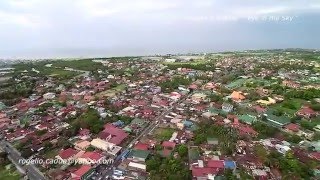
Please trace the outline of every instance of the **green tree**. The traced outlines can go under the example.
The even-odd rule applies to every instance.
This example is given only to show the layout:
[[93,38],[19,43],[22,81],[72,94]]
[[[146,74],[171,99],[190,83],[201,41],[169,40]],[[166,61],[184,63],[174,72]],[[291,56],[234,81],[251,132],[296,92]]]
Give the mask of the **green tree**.
[[267,150],[265,149],[263,145],[258,144],[254,146],[254,151],[257,156],[262,162],[266,162],[268,154]]
[[179,145],[179,147],[177,149],[178,153],[181,158],[186,158],[188,155],[188,147],[184,144],[183,144]]

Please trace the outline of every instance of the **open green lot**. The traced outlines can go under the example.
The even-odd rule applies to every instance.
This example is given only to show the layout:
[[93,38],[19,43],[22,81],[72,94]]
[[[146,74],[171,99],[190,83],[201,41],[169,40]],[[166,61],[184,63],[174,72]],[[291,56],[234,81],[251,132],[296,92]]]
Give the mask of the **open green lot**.
[[276,104],[270,107],[273,109],[279,110],[287,114],[292,116],[293,115],[298,111],[305,102],[305,100],[299,99],[292,99],[288,100],[284,100],[283,102]]
[[156,139],[160,141],[169,140],[172,136],[172,135],[175,131],[174,129],[168,128],[158,128],[157,130],[156,128],[154,135]]
[[2,166],[0,166],[0,179],[3,180],[19,180],[20,178],[20,176],[16,170],[12,167],[10,169],[6,169],[6,167]]
[[126,85],[122,84],[119,85],[111,89],[109,89],[105,91],[101,92],[97,94],[97,97],[112,97],[116,95],[117,93],[121,92],[125,89]]

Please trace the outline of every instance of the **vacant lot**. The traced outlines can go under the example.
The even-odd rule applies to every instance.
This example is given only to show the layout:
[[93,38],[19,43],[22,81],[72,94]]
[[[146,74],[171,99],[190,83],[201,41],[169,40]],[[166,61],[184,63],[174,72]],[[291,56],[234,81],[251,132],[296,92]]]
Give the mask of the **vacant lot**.
[[20,176],[17,171],[13,168],[15,167],[12,167],[8,169],[6,169],[6,167],[1,166],[0,169],[0,179],[3,180],[19,180],[20,178]]
[[120,84],[122,85],[119,85],[111,89],[109,89],[105,91],[101,92],[97,94],[97,97],[112,97],[116,95],[117,93],[122,92],[125,88],[126,86],[124,84]]
[[154,135],[157,140],[162,141],[168,140],[172,137],[172,133],[173,134],[175,130],[170,128],[158,128],[157,130],[156,128]]
[[289,100],[286,100],[278,104],[276,104],[271,108],[277,109],[289,115],[294,115],[301,107],[305,102],[304,100],[298,99],[293,99]]

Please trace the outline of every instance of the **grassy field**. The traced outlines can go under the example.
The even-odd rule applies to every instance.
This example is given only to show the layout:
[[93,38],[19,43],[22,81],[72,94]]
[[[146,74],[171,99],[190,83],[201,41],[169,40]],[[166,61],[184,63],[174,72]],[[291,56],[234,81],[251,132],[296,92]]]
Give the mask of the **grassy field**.
[[158,128],[157,130],[156,128],[154,135],[156,139],[160,141],[169,140],[174,132],[175,132],[175,130],[170,128]]
[[109,89],[105,91],[101,92],[97,94],[97,97],[112,97],[116,95],[116,93],[123,91],[125,89],[126,85],[122,84],[120,85],[119,85],[111,89]]
[[84,59],[80,60],[66,60],[62,61],[63,60],[56,61],[49,62],[51,63],[53,67],[58,67],[62,68],[67,67],[76,69],[81,70],[87,71],[91,71],[99,69],[103,69],[105,68],[101,63],[97,62],[93,62],[92,60],[88,59]]
[[280,103],[273,105],[272,108],[277,109],[284,112],[285,113],[289,115],[294,115],[301,107],[305,102],[304,100],[298,99],[293,99],[289,100],[286,100]]
[[11,169],[6,169],[6,167],[0,166],[0,179],[3,180],[18,180],[20,179],[20,175],[18,173],[14,168],[14,167],[9,168]]
[[55,157],[57,154],[58,156],[59,150],[57,149],[50,149],[52,150],[48,150],[44,155],[45,158],[47,159],[51,159]]

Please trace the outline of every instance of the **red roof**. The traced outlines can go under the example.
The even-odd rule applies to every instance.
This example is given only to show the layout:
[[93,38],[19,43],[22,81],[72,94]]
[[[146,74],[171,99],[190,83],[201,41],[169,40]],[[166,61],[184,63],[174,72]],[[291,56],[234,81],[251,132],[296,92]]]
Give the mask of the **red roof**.
[[191,89],[197,89],[199,87],[195,84],[192,84],[188,87]]
[[267,112],[266,111],[266,109],[258,105],[253,107],[256,111],[256,112],[261,113]]
[[75,149],[69,148],[68,149],[62,150],[59,152],[59,156],[63,159],[67,159],[75,155],[77,152]]
[[101,131],[98,135],[99,138],[104,140],[108,139],[111,135],[111,134],[105,131]]
[[312,115],[316,113],[314,110],[309,107],[305,107],[301,108],[298,112],[300,114],[304,114],[305,115],[309,114]]
[[310,157],[315,159],[319,161],[320,161],[320,152],[313,152],[309,154]]
[[257,135],[258,134],[252,127],[248,126],[246,126],[242,125],[238,127],[239,133],[242,135],[248,134],[253,135]]
[[299,125],[292,123],[291,123],[287,125],[286,124],[285,129],[291,130],[290,131],[298,132],[300,127]]
[[167,148],[168,147],[173,149],[175,147],[176,143],[168,141],[164,141],[162,144],[163,147]]
[[84,158],[96,161],[100,160],[103,156],[99,153],[97,152],[86,152],[80,157]]
[[117,145],[121,144],[121,143],[124,139],[128,137],[128,134],[123,130],[118,128],[111,124],[107,124],[103,127],[105,128],[104,131],[105,132],[109,133],[112,136],[110,140],[108,141],[112,143],[113,143]]
[[86,136],[90,134],[90,130],[88,129],[82,129],[79,131],[79,135],[82,136]]
[[145,144],[140,142],[136,144],[133,149],[142,150],[148,150],[148,144]]
[[207,167],[214,168],[224,168],[224,161],[220,160],[209,160],[207,163]]
[[82,165],[80,168],[73,173],[76,177],[74,178],[81,177],[88,172],[91,168],[91,166],[87,165]]
[[218,172],[219,171],[215,168],[211,168],[207,167],[203,168],[199,168],[193,167],[192,169],[192,173],[193,177],[203,177],[208,175],[209,174],[217,174]]

